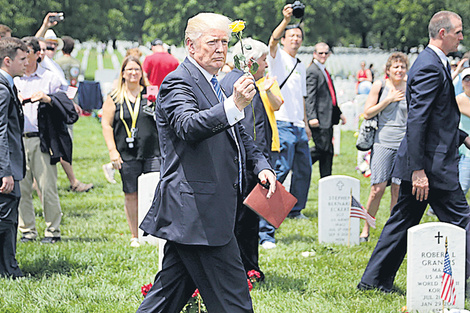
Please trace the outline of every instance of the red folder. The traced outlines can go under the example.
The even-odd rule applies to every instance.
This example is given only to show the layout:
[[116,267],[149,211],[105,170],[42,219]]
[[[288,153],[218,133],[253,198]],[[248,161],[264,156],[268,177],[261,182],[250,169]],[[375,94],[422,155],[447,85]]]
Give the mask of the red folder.
[[285,189],[283,185],[278,181],[276,181],[276,191],[269,199],[265,198],[269,190],[258,184],[256,186],[246,198],[243,203],[244,204],[276,228],[278,228],[287,216],[297,202],[297,199]]

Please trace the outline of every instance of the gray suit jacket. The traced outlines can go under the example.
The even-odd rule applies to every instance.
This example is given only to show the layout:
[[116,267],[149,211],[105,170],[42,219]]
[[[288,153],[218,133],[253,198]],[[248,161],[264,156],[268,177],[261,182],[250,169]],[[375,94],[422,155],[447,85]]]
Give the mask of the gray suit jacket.
[[306,106],[307,120],[318,119],[320,128],[329,128],[338,123],[338,119],[341,112],[338,107],[334,108],[332,102],[332,98],[328,86],[327,80],[318,66],[313,62],[307,69],[306,76],[307,92],[307,96],[305,99]]
[[0,73],[0,177],[4,177],[13,176],[14,180],[17,181],[24,179],[25,169],[25,159],[22,138],[24,119],[21,105],[16,94],[10,86],[7,79]]

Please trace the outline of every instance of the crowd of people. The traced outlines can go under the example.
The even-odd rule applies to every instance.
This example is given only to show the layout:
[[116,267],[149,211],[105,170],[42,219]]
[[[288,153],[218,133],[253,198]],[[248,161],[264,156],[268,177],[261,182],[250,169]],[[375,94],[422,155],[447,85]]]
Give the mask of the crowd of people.
[[[70,54],[73,49],[74,40],[66,36],[63,40],[57,37],[51,28],[58,23],[50,18],[58,13],[48,13],[41,26],[35,35],[20,39],[12,37],[12,30],[6,25],[0,25],[0,51],[2,62],[0,67],[1,85],[1,136],[2,163],[0,172],[2,177],[0,227],[1,231],[0,242],[0,275],[16,278],[22,276],[15,257],[18,229],[21,234],[20,243],[26,243],[36,241],[39,235],[36,226],[36,216],[33,204],[33,192],[36,192],[41,201],[46,228],[40,243],[53,244],[61,240],[60,226],[62,215],[57,185],[57,169],[56,164],[60,162],[70,182],[70,190],[74,192],[85,192],[93,188],[93,184],[84,184],[75,177],[72,165],[72,125],[78,120],[81,109],[73,100],[74,94],[72,87],[76,86],[77,67],[64,58],[71,58]],[[64,57],[60,60],[63,68],[52,59],[58,49],[64,49]]]
[[[333,80],[325,65],[332,52],[328,44],[320,42],[315,45],[312,62],[306,66],[296,57],[305,35],[300,24],[293,24],[293,7],[289,4],[282,9],[283,19],[273,31],[267,44],[247,37],[234,46],[234,55],[244,54],[249,66],[258,65],[253,75],[235,67],[219,81],[218,74],[224,68],[232,32],[230,19],[220,14],[201,13],[187,20],[185,35],[186,59],[181,63],[169,53],[160,39],[152,40],[152,53],[141,63],[142,55],[138,49],[128,50],[113,89],[103,104],[102,129],[110,160],[103,168],[109,182],[114,182],[114,171],[119,169],[124,194],[125,212],[131,235],[130,246],[139,248],[137,179],[143,173],[160,172],[160,180],[151,206],[140,227],[146,233],[166,240],[162,268],[137,312],[180,312],[197,287],[209,312],[254,312],[246,280],[248,271],[255,270],[265,279],[258,258],[258,247],[276,249],[275,228],[244,205],[243,200],[259,182],[267,189],[267,199],[276,192],[276,181],[283,183],[291,174],[290,191],[298,200],[287,217],[297,220],[308,219],[302,212],[307,203],[313,164],[318,160],[321,178],[332,175],[333,164],[333,126],[347,121],[340,108]],[[465,195],[470,187],[470,115],[470,70],[467,57],[452,65],[445,55],[455,51],[462,38],[462,21],[456,13],[441,10],[429,22],[429,44],[410,68],[407,56],[400,52],[391,53],[385,65],[385,78],[374,77],[363,61],[357,75],[357,92],[364,81],[371,84],[363,112],[366,119],[377,118],[378,124],[371,153],[371,188],[367,203],[368,214],[375,216],[387,186],[391,186],[390,218],[385,225],[358,288],[391,291],[394,278],[406,252],[406,230],[418,224],[429,202],[439,220],[464,228],[470,237],[470,211]],[[40,242],[53,244],[60,241],[61,208],[57,188],[57,162],[61,163],[70,182],[70,191],[85,192],[94,184],[84,184],[75,177],[72,166],[72,126],[82,112],[70,92],[78,83],[80,63],[71,56],[74,40],[69,37],[58,38],[51,28],[58,23],[49,19],[58,13],[48,13],[35,36],[11,39],[11,29],[0,24],[0,177],[0,275],[13,278],[23,276],[15,258],[18,228],[22,243],[35,241],[38,236],[32,199],[35,188],[41,199],[46,223],[45,235]],[[367,222],[360,236],[362,243],[369,240],[369,230]],[[470,275],[470,245],[467,245],[467,279]],[[54,61],[55,53],[61,48],[64,56]]]

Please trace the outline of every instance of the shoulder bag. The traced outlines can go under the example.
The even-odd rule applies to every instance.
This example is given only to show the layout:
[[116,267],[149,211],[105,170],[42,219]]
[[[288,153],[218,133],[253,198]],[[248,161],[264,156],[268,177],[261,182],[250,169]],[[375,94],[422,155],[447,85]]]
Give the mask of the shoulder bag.
[[[367,151],[371,149],[373,145],[376,131],[378,128],[378,114],[370,119],[365,119],[362,123],[360,127],[358,137],[356,143],[356,148],[361,151]],[[379,101],[386,83],[382,80],[382,86],[379,93],[378,100]]]

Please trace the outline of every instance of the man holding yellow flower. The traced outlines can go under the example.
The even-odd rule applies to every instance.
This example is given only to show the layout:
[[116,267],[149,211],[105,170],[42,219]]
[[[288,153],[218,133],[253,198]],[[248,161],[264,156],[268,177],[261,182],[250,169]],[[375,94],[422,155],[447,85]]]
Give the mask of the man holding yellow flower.
[[254,172],[263,184],[270,183],[267,198],[275,192],[275,175],[266,159],[258,149],[239,123],[244,118],[243,109],[250,104],[255,93],[254,79],[250,76],[243,76],[233,84],[233,95],[228,98],[224,95],[216,76],[225,63],[231,32],[229,27],[230,21],[227,17],[212,13],[201,13],[188,20],[184,40],[189,55],[175,71],[169,74],[162,83],[156,106],[156,117],[162,155],[161,177],[151,208],[140,226],[144,232],[166,240],[161,271],[157,275],[154,283],[137,312],[179,313],[197,287],[209,313],[249,313],[253,311],[246,275],[240,256],[234,232],[236,210],[243,200],[241,195],[246,183],[245,177],[248,171]]

